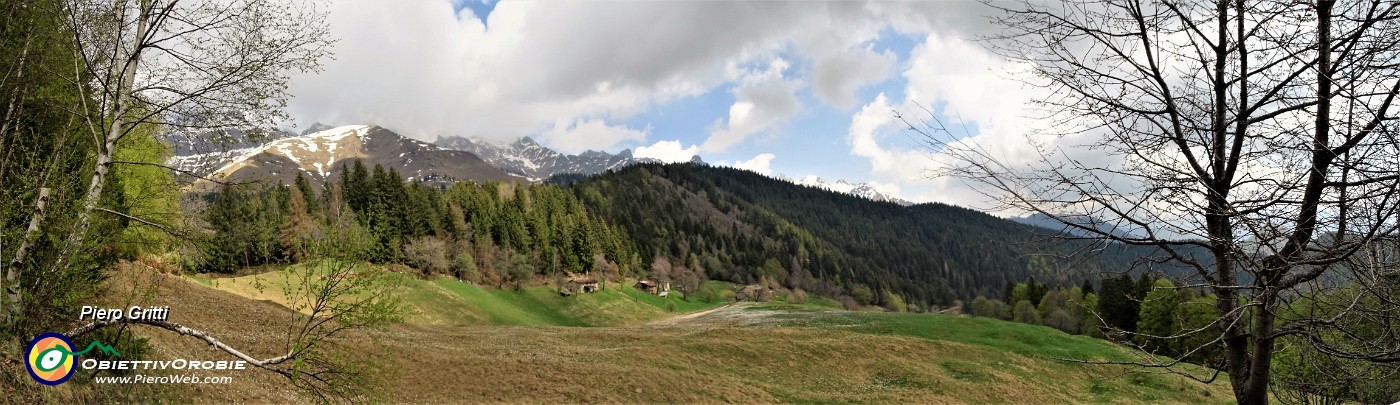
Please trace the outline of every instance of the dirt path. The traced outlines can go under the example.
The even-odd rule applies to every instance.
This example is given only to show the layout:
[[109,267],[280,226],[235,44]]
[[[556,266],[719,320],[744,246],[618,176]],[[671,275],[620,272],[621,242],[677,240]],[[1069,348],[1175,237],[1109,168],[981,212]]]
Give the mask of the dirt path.
[[658,326],[676,326],[696,322],[698,318],[711,316],[712,315],[719,316],[728,314],[730,312],[742,310],[752,304],[741,302],[739,303],[733,303],[711,309],[683,314],[651,322],[647,325]]

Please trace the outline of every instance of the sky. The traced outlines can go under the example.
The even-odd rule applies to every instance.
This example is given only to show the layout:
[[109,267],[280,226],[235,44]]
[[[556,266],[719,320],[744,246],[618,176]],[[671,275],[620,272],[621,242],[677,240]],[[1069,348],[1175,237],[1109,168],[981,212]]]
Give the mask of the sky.
[[420,140],[432,141],[441,136],[466,136],[502,141],[528,136],[560,152],[633,150],[636,156],[683,162],[698,154],[707,162],[795,178],[811,175],[871,184],[879,190],[915,202],[939,202],[978,207],[985,198],[956,179],[931,176],[931,171],[948,158],[926,148],[895,115],[921,116],[924,105],[963,136],[1013,159],[1033,153],[1020,137],[1030,125],[1025,106],[1044,91],[1015,80],[1021,67],[988,53],[974,38],[996,31],[985,17],[993,11],[976,2],[650,2],[611,1],[503,2],[473,0],[345,1],[328,3],[327,22],[338,41],[322,72],[293,77],[288,111],[301,128],[317,122],[335,125],[372,123]]

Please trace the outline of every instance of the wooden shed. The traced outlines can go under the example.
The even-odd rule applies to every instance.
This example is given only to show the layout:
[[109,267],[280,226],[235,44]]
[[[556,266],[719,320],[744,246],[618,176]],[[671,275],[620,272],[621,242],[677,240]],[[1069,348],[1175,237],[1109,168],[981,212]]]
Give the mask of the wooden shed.
[[566,284],[566,288],[569,293],[592,293],[598,291],[600,287],[598,280],[592,277],[585,276],[570,279]]

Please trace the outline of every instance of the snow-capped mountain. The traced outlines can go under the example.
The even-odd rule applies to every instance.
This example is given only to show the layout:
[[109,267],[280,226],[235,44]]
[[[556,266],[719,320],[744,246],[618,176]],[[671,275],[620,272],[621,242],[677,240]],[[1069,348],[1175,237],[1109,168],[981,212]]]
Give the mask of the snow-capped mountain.
[[809,175],[795,180],[780,174],[777,179],[798,184],[852,195],[875,201],[886,201],[905,206],[915,205],[914,203],[877,190],[868,183],[851,183],[844,180],[838,180],[834,182],[829,182],[822,178],[814,175]]
[[335,128],[334,126],[325,124],[319,122],[315,122],[306,129],[301,132],[300,135],[306,135],[327,130]]
[[[220,179],[224,181],[263,180],[291,183],[299,173],[314,183],[322,183],[338,173],[340,166],[358,159],[367,166],[378,164],[397,171],[408,180],[448,183],[467,180],[520,181],[518,177],[511,176],[467,152],[443,149],[434,145],[407,138],[383,128],[370,125],[350,125],[326,129],[298,136],[287,136],[255,146],[232,150],[173,157],[169,163],[172,167],[201,176]],[[197,189],[212,188],[212,182],[200,180],[194,182]]]
[[497,143],[476,138],[454,137],[440,137],[434,144],[444,148],[469,152],[478,156],[485,161],[509,173],[521,176],[536,182],[561,174],[574,174],[591,175],[637,163],[658,162],[654,159],[634,157],[630,149],[615,154],[599,151],[588,151],[575,155],[564,154],[540,145],[528,136],[509,143]]

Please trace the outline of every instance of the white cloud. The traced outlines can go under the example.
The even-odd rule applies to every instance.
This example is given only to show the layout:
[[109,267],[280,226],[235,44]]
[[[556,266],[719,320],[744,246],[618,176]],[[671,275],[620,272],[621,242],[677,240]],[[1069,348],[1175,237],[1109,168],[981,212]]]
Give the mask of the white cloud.
[[722,127],[716,127],[702,146],[705,151],[720,152],[744,141],[748,136],[771,128],[793,117],[799,112],[801,105],[795,93],[801,88],[801,82],[783,77],[790,66],[789,62],[777,57],[763,71],[752,71],[738,74],[742,84],[735,92],[736,100],[729,111],[727,124]]
[[881,93],[875,99],[853,115],[847,138],[853,155],[867,158],[871,165],[871,173],[879,178],[896,182],[914,182],[923,179],[934,166],[932,161],[921,151],[905,148],[886,148],[880,144],[879,139],[892,131],[900,129],[896,124],[900,123],[894,115],[894,107],[890,105],[885,94]]
[[561,122],[556,124],[552,130],[544,134],[542,139],[563,153],[575,154],[591,149],[596,149],[598,145],[614,145],[627,141],[644,141],[650,128],[641,131],[622,126],[609,125],[601,119],[590,118],[577,120],[571,124]]
[[[290,110],[303,126],[313,121],[337,123],[374,122],[419,139],[431,139],[443,134],[473,135],[500,140],[547,131],[561,123],[587,119],[619,119],[634,115],[656,103],[701,93],[725,82],[724,69],[727,63],[783,47],[794,26],[809,25],[817,14],[806,5],[787,3],[740,4],[668,3],[557,3],[503,2],[497,5],[485,24],[467,8],[456,14],[448,0],[396,2],[350,0],[331,3],[328,21],[333,35],[340,39],[323,72],[298,76],[293,82]],[[608,148],[613,144],[598,144],[591,147]],[[726,29],[697,29],[719,26]]]
[[[852,155],[866,158],[870,162],[872,178],[899,186],[912,201],[935,201],[990,209],[986,195],[963,180],[947,176],[933,177],[941,169],[961,162],[948,151],[976,148],[1019,170],[1035,167],[1046,152],[1053,154],[1064,153],[1081,163],[1098,166],[1110,166],[1114,157],[1080,146],[1102,136],[1096,132],[1081,132],[1065,137],[1035,133],[1046,124],[1035,117],[1034,101],[1050,96],[1049,88],[1024,84],[1026,66],[1000,58],[974,43],[934,31],[913,49],[901,72],[907,81],[904,100],[891,100],[883,93],[853,115],[848,137]],[[942,117],[949,133],[932,134],[950,145],[941,150],[930,150],[894,116],[896,111],[906,114],[913,120],[929,118],[920,106],[931,107]],[[893,134],[916,137],[900,144],[887,139]]]
[[[1017,161],[1034,160],[1038,151],[1023,138],[1034,122],[1023,117],[1033,91],[1026,90],[1018,83],[998,76],[1010,67],[1005,62],[975,45],[960,39],[931,34],[913,50],[903,73],[908,82],[905,101],[892,101],[883,93],[854,113],[848,133],[851,154],[865,158],[870,162],[872,183],[898,187],[908,199],[916,201],[935,201],[976,207],[986,200],[982,194],[959,179],[934,176],[944,164],[953,163],[955,158],[939,151],[928,150],[919,143],[923,140],[903,138],[905,142],[890,142],[891,135],[918,136],[908,132],[904,123],[895,116],[896,112],[909,114],[911,119],[920,119],[925,112],[915,104],[943,107],[936,112],[951,116],[944,122],[953,134],[934,134],[942,138],[963,137],[955,146],[973,144],[990,149],[999,155]],[[978,132],[967,138],[968,128],[975,125]]]
[[944,103],[943,110],[952,119],[947,123],[956,136],[964,136],[962,125],[976,125],[977,133],[973,140],[982,146],[987,147],[1013,161],[1024,161],[1034,159],[1037,153],[1035,146],[1025,141],[1024,136],[1043,124],[1031,117],[1032,100],[1050,97],[1050,91],[1043,87],[1033,86],[1005,77],[1026,69],[1017,63],[1002,59],[978,45],[959,38],[931,34],[911,52],[910,60],[904,74],[908,82],[906,94],[907,105],[901,111],[913,111],[913,102],[929,105]]
[[634,157],[639,158],[650,158],[660,160],[664,162],[687,162],[700,151],[700,147],[695,145],[687,147],[683,147],[679,141],[671,140],[673,141],[659,141],[649,146],[642,146],[635,149],[633,153]]
[[[440,135],[468,135],[503,141],[524,135],[543,135],[567,123],[623,120],[661,104],[734,83],[737,101],[718,129],[705,149],[722,150],[795,114],[800,106],[793,95],[807,79],[801,69],[754,84],[728,75],[728,68],[744,61],[765,60],[781,53],[812,64],[814,90],[824,102],[847,103],[851,92],[879,77],[866,75],[882,69],[888,55],[871,53],[868,44],[891,26],[904,32],[912,27],[956,23],[969,7],[872,3],[720,2],[504,2],[497,4],[484,22],[467,9],[454,13],[452,0],[407,1],[347,0],[330,3],[328,25],[339,40],[323,72],[298,76],[292,81],[289,111],[302,127],[316,121],[335,124],[375,123],[425,141]],[[587,148],[608,149],[633,140],[626,136],[602,137]],[[961,9],[949,17],[947,9]]]
[[813,64],[812,78],[814,93],[824,101],[839,108],[849,108],[856,105],[856,91],[866,86],[884,81],[895,72],[896,54],[887,50],[882,53],[876,53],[867,46],[866,48],[856,48],[841,52],[832,53],[816,60]]
[[735,163],[731,166],[740,169],[749,170],[760,174],[767,175],[771,174],[771,162],[775,159],[775,155],[771,153],[762,153],[749,160]]

